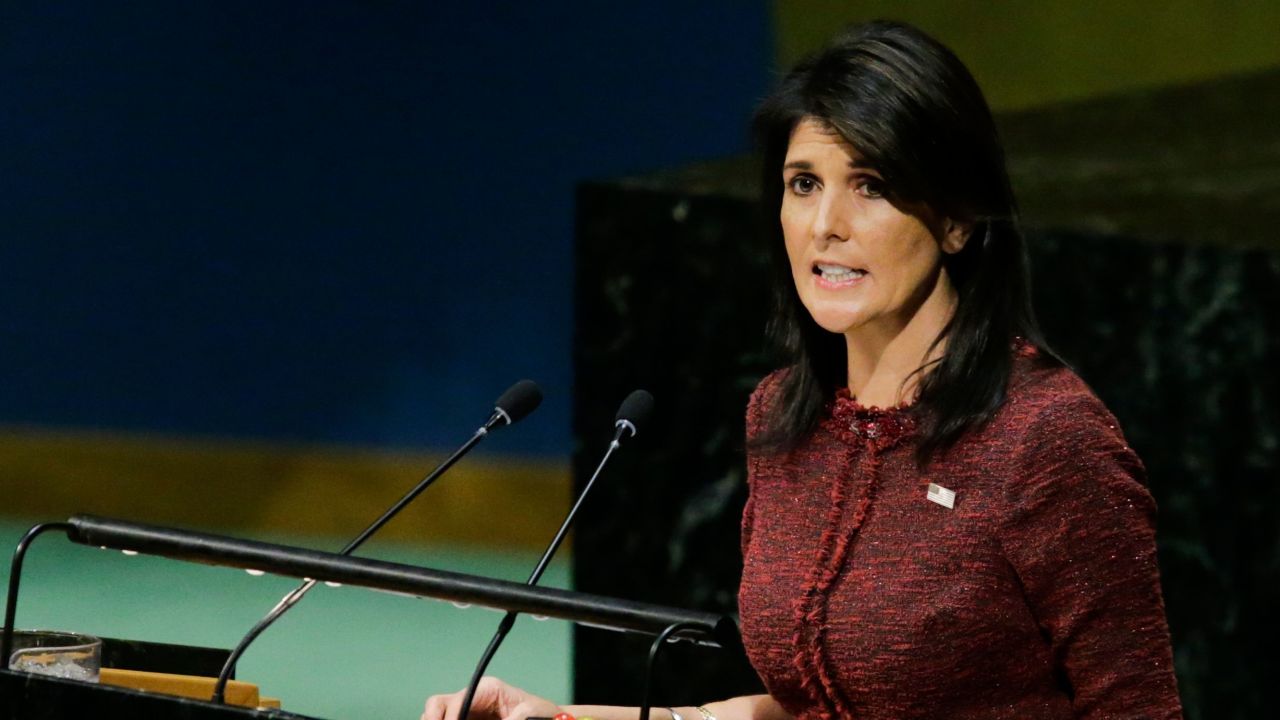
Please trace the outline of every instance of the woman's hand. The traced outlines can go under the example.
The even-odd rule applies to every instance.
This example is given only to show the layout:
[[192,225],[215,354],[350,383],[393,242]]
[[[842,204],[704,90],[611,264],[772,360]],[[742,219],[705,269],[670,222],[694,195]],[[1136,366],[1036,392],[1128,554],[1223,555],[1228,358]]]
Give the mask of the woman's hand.
[[[523,720],[530,716],[552,717],[562,710],[554,703],[512,686],[494,677],[483,677],[479,684],[470,712],[470,720]],[[457,720],[466,693],[465,689],[451,694],[437,695],[428,698],[420,720]]]

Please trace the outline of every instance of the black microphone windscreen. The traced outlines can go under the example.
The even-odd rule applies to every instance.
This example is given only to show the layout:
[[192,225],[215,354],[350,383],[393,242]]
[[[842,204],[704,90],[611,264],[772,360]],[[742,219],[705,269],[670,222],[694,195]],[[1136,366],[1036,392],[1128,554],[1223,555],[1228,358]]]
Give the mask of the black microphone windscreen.
[[509,424],[514,424],[535,410],[540,404],[542,400],[542,392],[534,381],[526,379],[514,384],[501,395],[495,403],[495,407],[507,415]]
[[653,410],[654,404],[654,398],[650,393],[642,389],[637,389],[628,395],[620,405],[616,418],[617,422],[627,421],[634,427],[638,427],[646,422]]

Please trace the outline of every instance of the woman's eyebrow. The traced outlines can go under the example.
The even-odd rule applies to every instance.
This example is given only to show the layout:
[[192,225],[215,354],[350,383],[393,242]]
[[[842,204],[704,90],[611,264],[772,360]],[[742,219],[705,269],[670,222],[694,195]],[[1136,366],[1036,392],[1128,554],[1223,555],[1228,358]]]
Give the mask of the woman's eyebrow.
[[[863,159],[859,158],[857,159],[852,159],[847,163],[851,169],[868,170],[876,171],[876,167],[871,163]],[[784,164],[782,169],[812,170],[814,165],[810,162],[805,160],[796,160]]]

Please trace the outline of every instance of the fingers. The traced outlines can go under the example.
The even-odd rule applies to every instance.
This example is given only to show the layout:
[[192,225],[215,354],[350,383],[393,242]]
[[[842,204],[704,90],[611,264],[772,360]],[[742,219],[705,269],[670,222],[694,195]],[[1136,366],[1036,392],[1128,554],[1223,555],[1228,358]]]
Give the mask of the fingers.
[[[483,677],[477,687],[468,720],[525,720],[531,716],[551,717],[562,711],[557,705],[547,700],[513,687],[495,677]],[[466,689],[454,693],[430,696],[426,701],[421,720],[457,720],[466,694]]]
[[[468,720],[489,720],[503,715],[503,699],[508,690],[512,689],[499,679],[485,676],[477,686]],[[426,700],[421,720],[457,720],[466,694],[466,688],[457,692],[431,696]]]
[[445,702],[442,695],[435,695],[428,698],[425,703],[423,712],[420,717],[420,720],[443,720]]
[[[466,691],[462,690],[454,693],[431,696],[426,702],[421,720],[457,720]],[[480,720],[484,715],[476,712],[473,703],[473,711],[470,715],[472,720]]]
[[[462,693],[436,695],[429,697],[425,704],[421,720],[446,720],[456,717],[462,698]],[[449,712],[452,707],[452,713]]]

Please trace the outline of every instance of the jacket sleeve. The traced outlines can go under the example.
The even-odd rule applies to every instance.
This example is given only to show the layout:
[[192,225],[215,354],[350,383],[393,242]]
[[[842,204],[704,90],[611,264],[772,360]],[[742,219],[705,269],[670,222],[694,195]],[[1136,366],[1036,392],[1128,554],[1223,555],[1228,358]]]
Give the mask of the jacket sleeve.
[[1181,719],[1169,634],[1161,592],[1155,545],[1155,504],[1144,484],[1145,470],[1134,452],[1127,446],[1115,420],[1095,397],[1082,395],[1041,410],[1030,424],[1012,460],[1005,513],[1000,533],[1001,543],[1021,582],[1030,607],[1052,648],[1055,662],[1069,686],[1077,718],[1115,718]]

